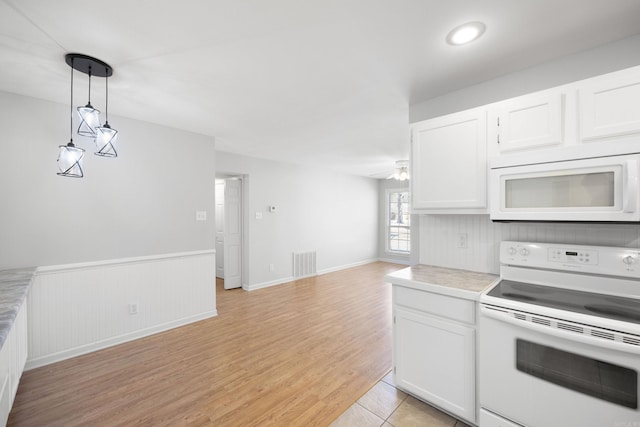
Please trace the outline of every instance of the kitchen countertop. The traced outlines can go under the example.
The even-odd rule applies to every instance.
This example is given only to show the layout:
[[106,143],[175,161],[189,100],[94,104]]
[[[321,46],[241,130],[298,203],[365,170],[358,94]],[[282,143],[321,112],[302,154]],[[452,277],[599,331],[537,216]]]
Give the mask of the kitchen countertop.
[[26,268],[6,270],[0,270],[0,349],[1,349],[12,327],[19,310],[25,302],[26,297],[29,291],[36,270],[35,266],[34,268]]
[[393,284],[400,285],[420,290],[471,300],[478,300],[481,293],[495,283],[499,277],[498,275],[448,268],[418,264],[395,272],[385,276],[385,279]]

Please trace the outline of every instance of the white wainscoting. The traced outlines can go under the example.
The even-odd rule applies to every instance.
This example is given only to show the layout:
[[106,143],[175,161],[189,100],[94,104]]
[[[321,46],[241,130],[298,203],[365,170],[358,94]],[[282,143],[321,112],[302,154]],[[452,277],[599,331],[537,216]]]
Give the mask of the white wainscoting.
[[[506,240],[533,242],[560,243],[640,248],[640,224],[599,224],[577,223],[527,223],[523,222],[497,223],[490,221],[488,215],[420,215],[420,255],[419,262],[423,264],[499,274],[499,246],[501,241]],[[467,234],[467,248],[458,248],[458,234]]]
[[[215,250],[192,252],[38,268],[32,288],[28,297],[28,357],[26,369],[31,369],[166,330],[217,315],[215,283]],[[137,304],[138,314],[130,314],[131,304]]]

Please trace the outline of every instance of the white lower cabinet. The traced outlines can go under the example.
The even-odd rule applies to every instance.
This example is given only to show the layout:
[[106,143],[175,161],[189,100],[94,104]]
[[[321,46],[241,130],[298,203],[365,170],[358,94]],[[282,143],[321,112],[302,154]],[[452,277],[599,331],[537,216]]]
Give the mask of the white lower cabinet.
[[10,331],[0,351],[0,425],[6,425],[14,400],[22,373],[24,369],[27,357],[27,308],[25,302],[19,311]]
[[394,368],[396,385],[401,389],[466,421],[476,424],[475,361],[475,303],[471,301],[393,285],[394,299],[393,312],[394,318]]

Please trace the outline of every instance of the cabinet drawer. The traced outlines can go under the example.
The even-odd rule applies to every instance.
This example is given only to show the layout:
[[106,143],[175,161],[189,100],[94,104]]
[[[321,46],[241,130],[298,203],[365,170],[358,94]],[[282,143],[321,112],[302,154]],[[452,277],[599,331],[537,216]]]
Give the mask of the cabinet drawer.
[[393,290],[394,303],[406,307],[411,308],[442,317],[470,324],[475,324],[475,303],[472,301],[404,287],[400,286],[394,285]]

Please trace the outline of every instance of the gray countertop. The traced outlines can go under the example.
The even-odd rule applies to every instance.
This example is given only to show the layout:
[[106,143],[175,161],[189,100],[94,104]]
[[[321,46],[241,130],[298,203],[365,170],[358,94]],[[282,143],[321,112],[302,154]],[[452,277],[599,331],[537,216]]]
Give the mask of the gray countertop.
[[481,273],[463,270],[432,266],[418,264],[395,272],[385,276],[386,280],[394,284],[465,299],[478,300],[481,293],[495,283],[499,276],[493,274]]
[[29,291],[36,268],[26,268],[6,270],[0,270],[0,349],[1,349],[12,327],[19,310],[25,302],[26,297]]

